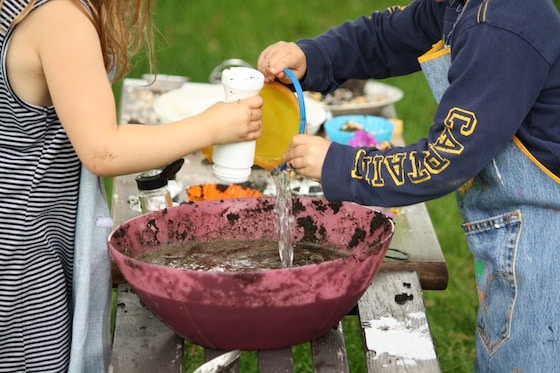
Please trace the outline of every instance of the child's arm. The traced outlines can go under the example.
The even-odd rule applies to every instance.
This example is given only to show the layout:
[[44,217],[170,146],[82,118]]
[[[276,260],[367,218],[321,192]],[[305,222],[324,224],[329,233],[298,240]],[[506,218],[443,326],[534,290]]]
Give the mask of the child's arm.
[[53,104],[62,123],[79,157],[89,170],[98,175],[109,176],[131,173],[162,166],[178,158],[211,145],[256,139],[261,133],[262,99],[258,96],[232,103],[218,103],[199,115],[166,125],[117,125],[115,101],[103,62],[97,31],[82,9],[69,0],[56,0],[43,5],[31,13],[25,21],[29,30],[27,44],[34,48],[40,62],[37,75],[42,74]]

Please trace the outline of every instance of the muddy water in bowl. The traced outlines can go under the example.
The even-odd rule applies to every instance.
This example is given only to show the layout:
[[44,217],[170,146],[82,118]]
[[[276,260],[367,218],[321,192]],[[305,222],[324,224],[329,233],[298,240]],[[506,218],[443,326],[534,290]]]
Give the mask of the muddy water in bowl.
[[[270,240],[221,240],[219,241],[201,242],[197,241],[185,243],[165,245],[158,249],[139,256],[138,259],[149,263],[187,270],[224,272],[224,271],[247,272],[260,270],[277,269],[288,267],[282,261],[278,254],[279,248],[279,242]],[[292,246],[293,260],[289,265],[300,266],[321,263],[327,261],[347,257],[348,253],[331,246],[318,245],[310,243],[299,243]]]
[[234,241],[278,241],[275,223],[275,198],[264,197],[209,201],[183,205],[139,216],[120,225],[110,236],[109,247],[118,267],[141,300],[159,318],[180,335],[196,344],[219,349],[261,350],[288,347],[320,337],[342,319],[364,293],[377,272],[393,235],[394,225],[387,217],[368,208],[349,203],[331,203],[323,199],[304,197],[292,197],[293,219],[291,239],[294,245],[333,247],[344,252],[345,256],[317,263],[285,268],[238,271],[185,270],[139,260],[139,256],[158,250],[165,246],[193,242]]

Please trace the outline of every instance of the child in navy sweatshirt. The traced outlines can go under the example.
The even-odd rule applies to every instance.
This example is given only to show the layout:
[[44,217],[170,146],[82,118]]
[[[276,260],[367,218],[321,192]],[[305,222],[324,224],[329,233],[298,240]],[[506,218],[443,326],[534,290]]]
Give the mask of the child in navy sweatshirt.
[[560,119],[560,37],[560,17],[551,0],[415,0],[407,6],[398,6],[344,23],[312,39],[276,43],[266,48],[259,57],[258,66],[268,79],[290,83],[282,70],[289,67],[300,80],[304,89],[328,93],[349,79],[386,78],[422,70],[439,104],[428,133],[414,144],[386,149],[371,147],[355,148],[316,136],[296,135],[285,155],[288,165],[304,176],[321,182],[326,199],[378,206],[401,206],[434,199],[455,191],[464,222],[463,227],[474,257],[479,301],[476,364],[477,371],[554,371],[560,361],[560,313],[557,296],[551,296],[551,284],[560,284],[560,251]]

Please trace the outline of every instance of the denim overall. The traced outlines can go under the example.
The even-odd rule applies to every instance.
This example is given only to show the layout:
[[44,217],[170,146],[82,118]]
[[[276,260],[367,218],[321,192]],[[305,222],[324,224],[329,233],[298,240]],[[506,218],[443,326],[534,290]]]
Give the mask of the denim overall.
[[[517,138],[513,138],[479,174],[457,191],[456,195],[468,244],[473,254],[479,304],[476,331],[476,351],[475,372],[560,372],[560,271],[560,179],[543,168],[523,146]],[[448,84],[447,73],[451,60],[450,49],[441,42],[419,59],[424,73],[438,103]]]

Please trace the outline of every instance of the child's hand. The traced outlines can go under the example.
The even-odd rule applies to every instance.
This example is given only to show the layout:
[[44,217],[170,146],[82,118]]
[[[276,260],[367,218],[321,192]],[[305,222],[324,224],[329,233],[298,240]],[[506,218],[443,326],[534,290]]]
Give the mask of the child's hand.
[[292,82],[283,70],[288,67],[293,72],[297,79],[301,79],[304,75],[306,71],[306,59],[304,53],[295,43],[280,41],[268,47],[262,51],[259,57],[257,66],[260,71],[264,74],[266,83],[277,79],[286,84],[290,84]]
[[226,103],[220,102],[213,105],[200,115],[205,117],[204,121],[208,123],[208,130],[213,132],[213,144],[221,144],[253,140],[255,140],[262,135],[262,111],[263,99],[259,96],[255,96],[248,98]]
[[300,174],[312,180],[319,182],[321,181],[321,173],[324,161],[331,142],[331,141],[319,136],[304,135],[302,134],[294,136],[288,149],[284,155],[284,159],[286,160],[289,167],[295,170]]

